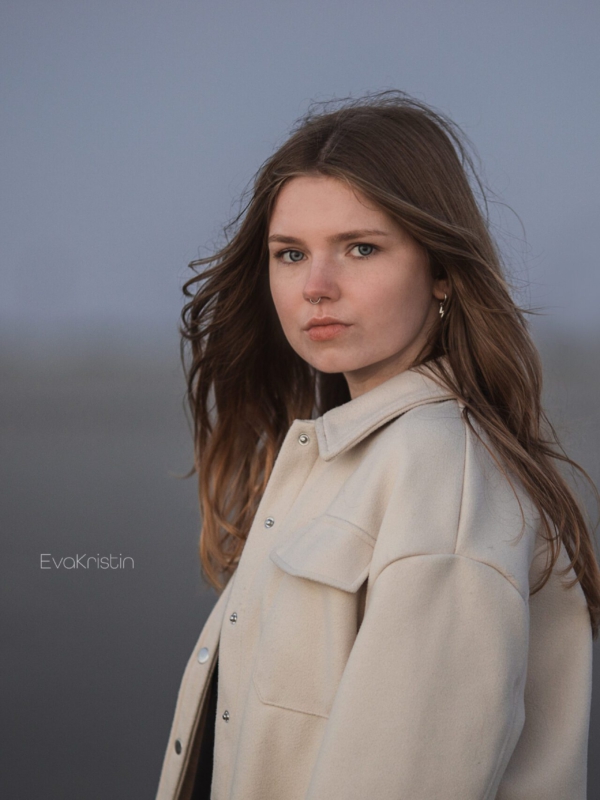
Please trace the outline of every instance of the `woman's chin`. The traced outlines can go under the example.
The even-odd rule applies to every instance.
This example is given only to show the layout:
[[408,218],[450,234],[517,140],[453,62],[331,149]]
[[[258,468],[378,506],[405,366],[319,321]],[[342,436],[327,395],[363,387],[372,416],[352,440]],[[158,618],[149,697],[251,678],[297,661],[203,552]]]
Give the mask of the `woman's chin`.
[[350,373],[369,365],[362,360],[350,358],[325,358],[314,358],[309,361],[314,368],[321,372],[329,374],[340,373]]

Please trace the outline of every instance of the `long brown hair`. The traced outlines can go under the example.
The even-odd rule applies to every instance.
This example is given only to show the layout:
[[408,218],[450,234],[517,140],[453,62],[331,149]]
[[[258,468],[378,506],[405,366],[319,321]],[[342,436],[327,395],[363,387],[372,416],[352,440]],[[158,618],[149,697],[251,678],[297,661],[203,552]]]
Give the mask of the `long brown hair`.
[[[471,418],[484,430],[504,464],[520,479],[540,514],[551,557],[532,595],[547,583],[563,542],[575,574],[570,587],[579,579],[587,600],[594,639],[600,624],[600,572],[583,506],[556,466],[563,461],[583,474],[600,497],[588,473],[566,455],[541,404],[542,364],[523,315],[534,312],[519,307],[511,296],[499,250],[491,234],[486,191],[474,165],[473,147],[462,131],[445,115],[399,91],[391,90],[338,101],[333,111],[313,104],[294,126],[288,139],[257,171],[248,201],[225,231],[227,243],[213,255],[191,262],[194,275],[182,286],[187,301],[182,311],[181,352],[187,383],[186,397],[193,420],[195,464],[188,476],[197,472],[203,525],[200,540],[200,561],[207,581],[219,591],[235,569],[278,452],[291,423],[297,418],[309,419],[351,399],[344,375],[321,373],[299,357],[285,339],[269,292],[267,236],[272,209],[282,186],[295,176],[316,174],[344,180],[382,208],[427,249],[433,275],[447,278],[450,289],[445,312],[413,366],[427,364],[465,404],[464,418],[474,431]],[[444,354],[453,374],[443,369]]]

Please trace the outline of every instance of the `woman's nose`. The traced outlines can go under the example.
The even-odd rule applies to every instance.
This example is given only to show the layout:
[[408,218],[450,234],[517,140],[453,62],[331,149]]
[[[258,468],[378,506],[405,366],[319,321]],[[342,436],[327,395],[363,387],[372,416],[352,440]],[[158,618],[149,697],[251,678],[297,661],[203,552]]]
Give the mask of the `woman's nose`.
[[320,297],[327,298],[331,300],[339,299],[340,293],[340,289],[338,279],[334,265],[324,259],[314,260],[311,265],[303,289],[303,294],[306,299],[310,299],[314,302]]

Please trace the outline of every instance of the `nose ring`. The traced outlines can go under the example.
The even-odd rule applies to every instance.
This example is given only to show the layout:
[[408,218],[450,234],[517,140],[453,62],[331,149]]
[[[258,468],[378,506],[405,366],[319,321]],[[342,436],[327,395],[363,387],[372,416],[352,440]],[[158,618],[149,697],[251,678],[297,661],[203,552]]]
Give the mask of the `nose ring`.
[[312,304],[318,304],[322,298],[320,296],[317,300],[313,300],[309,298],[309,302]]

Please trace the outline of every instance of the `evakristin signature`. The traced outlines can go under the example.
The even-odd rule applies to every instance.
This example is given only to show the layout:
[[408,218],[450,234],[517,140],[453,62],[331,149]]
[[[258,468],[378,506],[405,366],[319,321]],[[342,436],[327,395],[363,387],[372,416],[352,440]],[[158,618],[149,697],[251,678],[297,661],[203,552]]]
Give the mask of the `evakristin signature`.
[[132,557],[122,557],[122,554],[116,555],[101,556],[98,554],[95,556],[79,555],[62,557],[57,561],[50,553],[40,554],[40,568],[43,569],[102,569],[123,569],[127,566],[126,562],[130,561],[132,570],[134,567],[134,561]]

